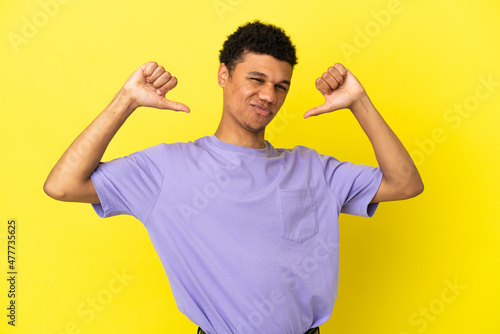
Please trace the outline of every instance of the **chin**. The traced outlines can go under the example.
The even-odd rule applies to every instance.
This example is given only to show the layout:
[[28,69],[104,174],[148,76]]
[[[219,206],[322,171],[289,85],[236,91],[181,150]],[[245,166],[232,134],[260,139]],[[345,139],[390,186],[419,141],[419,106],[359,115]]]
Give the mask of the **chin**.
[[246,130],[247,130],[253,133],[259,133],[264,131],[266,127],[267,126],[253,126],[245,123],[244,125]]

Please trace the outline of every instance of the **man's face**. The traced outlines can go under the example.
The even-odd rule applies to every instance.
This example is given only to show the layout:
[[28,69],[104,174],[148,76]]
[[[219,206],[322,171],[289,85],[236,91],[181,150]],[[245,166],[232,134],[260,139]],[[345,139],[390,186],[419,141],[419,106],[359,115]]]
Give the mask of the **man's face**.
[[224,88],[223,95],[224,99],[223,120],[226,125],[243,128],[248,131],[256,133],[264,130],[269,123],[276,115],[284,102],[290,87],[292,68],[290,64],[284,61],[281,61],[271,56],[251,53],[247,53],[244,57],[243,62],[238,63],[234,69],[230,77],[224,64],[219,68],[219,85]]

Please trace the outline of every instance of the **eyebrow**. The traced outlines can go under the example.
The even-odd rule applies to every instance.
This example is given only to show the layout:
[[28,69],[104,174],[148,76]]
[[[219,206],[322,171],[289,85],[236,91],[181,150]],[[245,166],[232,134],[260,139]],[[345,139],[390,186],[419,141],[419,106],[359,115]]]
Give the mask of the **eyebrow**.
[[[248,72],[248,75],[251,75],[263,77],[267,79],[268,78],[266,74],[261,72],[255,71],[252,71]],[[283,80],[279,83],[283,83],[288,85],[289,87],[290,85],[290,81],[286,80]]]

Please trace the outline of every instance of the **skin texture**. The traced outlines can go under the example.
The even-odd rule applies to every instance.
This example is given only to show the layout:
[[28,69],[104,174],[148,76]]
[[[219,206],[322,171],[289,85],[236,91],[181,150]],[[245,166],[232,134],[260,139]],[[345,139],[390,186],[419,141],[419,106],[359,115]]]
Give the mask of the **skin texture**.
[[74,141],[63,154],[51,171],[44,185],[44,191],[51,197],[58,200],[71,202],[100,203],[94,187],[90,177],[98,165],[110,141],[126,120],[138,107],[142,106],[186,112],[190,111],[186,105],[166,99],[165,94],[177,85],[177,79],[155,62],[148,62],[139,68],[128,78],[123,86],[114,97],[111,102],[98,116]]
[[406,199],[416,196],[423,192],[424,186],[418,171],[412,159],[401,142],[382,117],[372,103],[362,85],[352,73],[341,64],[337,63],[333,67],[329,67],[315,83],[318,90],[325,98],[325,103],[311,109],[304,114],[304,118],[326,114],[341,109],[348,108],[352,113],[369,139],[373,147],[376,158],[383,174],[383,178],[380,187],[371,202],[374,203]]
[[[177,86],[177,79],[155,62],[148,62],[140,67],[130,76],[111,102],[99,115],[75,140],[67,149],[51,171],[44,185],[44,191],[51,197],[63,201],[100,203],[90,177],[98,165],[110,141],[129,116],[140,106],[178,111],[191,112],[185,104],[168,100],[164,95]],[[223,110],[221,120],[215,134],[220,140],[233,144],[253,148],[265,148],[265,128],[276,115],[283,104],[290,88],[292,69],[291,65],[267,55],[247,53],[230,74],[224,63],[220,65],[218,73],[218,82],[223,91]],[[423,191],[423,184],[417,169],[403,145],[373,105],[362,85],[354,75],[341,64],[337,63],[326,71],[315,83],[318,90],[325,98],[325,103],[311,109],[304,114],[304,118],[326,114],[341,109],[349,109],[360,125],[372,144],[379,166],[383,174],[382,182],[372,202],[400,200],[416,196]]]
[[291,65],[284,61],[280,61],[269,55],[259,55],[248,52],[241,63],[237,64],[230,76],[225,64],[220,65],[218,73],[219,86],[223,87],[223,111],[221,121],[215,134],[220,140],[230,143],[255,148],[265,148],[264,138],[265,128],[276,115],[285,101],[290,85],[292,70]]

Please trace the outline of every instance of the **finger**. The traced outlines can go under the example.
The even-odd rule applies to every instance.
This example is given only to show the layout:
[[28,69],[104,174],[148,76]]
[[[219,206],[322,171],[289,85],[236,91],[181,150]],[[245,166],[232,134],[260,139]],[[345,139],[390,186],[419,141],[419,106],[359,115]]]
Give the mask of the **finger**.
[[152,84],[154,88],[158,88],[166,84],[172,78],[170,73],[166,71],[160,75]]
[[145,77],[149,77],[154,71],[157,67],[159,65],[155,62],[148,62],[141,66],[141,68]]
[[322,78],[318,78],[315,83],[316,88],[322,93],[320,94],[326,95],[330,94],[332,91],[332,90],[328,83]]
[[172,101],[164,98],[158,103],[158,108],[161,109],[166,109],[176,111],[182,111],[188,113],[190,112],[190,108],[185,105],[179,102]]
[[325,113],[330,112],[332,111],[330,106],[325,103],[325,104],[318,106],[307,111],[303,116],[305,119],[311,116],[317,116],[317,115]]
[[146,77],[146,80],[150,82],[153,82],[162,75],[165,71],[164,67],[162,66],[157,66],[154,70],[152,74],[150,76]]
[[339,86],[343,84],[344,82],[344,78],[339,71],[339,70],[334,67],[330,67],[328,70],[328,73],[333,76],[336,81],[337,81]]
[[328,72],[324,72],[326,73],[323,73],[322,78],[329,86],[330,90],[335,90],[339,85],[338,81],[337,81],[333,75]]
[[340,63],[336,63],[335,65],[334,63],[334,68],[341,74],[343,78],[345,78],[347,77],[347,73],[348,71],[346,67]]
[[171,77],[166,83],[156,90],[156,91],[159,95],[163,95],[167,93],[169,91],[176,87],[177,83],[178,82],[176,77]]

